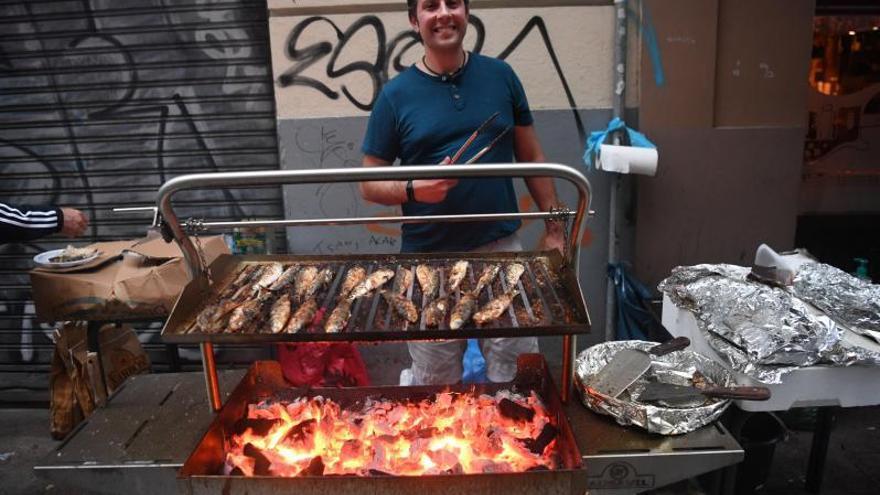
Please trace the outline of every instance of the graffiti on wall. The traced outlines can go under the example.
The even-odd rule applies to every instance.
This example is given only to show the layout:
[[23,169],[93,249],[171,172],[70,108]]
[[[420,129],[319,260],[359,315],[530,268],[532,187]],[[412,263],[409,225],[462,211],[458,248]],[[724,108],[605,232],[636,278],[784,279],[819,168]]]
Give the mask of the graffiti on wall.
[[[284,101],[285,88],[308,88],[311,92],[297,92],[296,96],[315,95],[334,102],[343,101],[363,114],[370,111],[383,85],[391,78],[411,65],[423,52],[414,30],[395,27],[403,14],[394,14],[393,21],[374,15],[337,18],[322,16],[305,17],[274,28],[284,33],[273,34],[273,41],[279,45],[273,46],[276,91],[279,101]],[[571,113],[572,120],[581,138],[585,137],[584,125],[577,111],[579,107],[567,70],[579,70],[585,65],[581,59],[579,67],[572,63],[565,68],[547,21],[541,14],[528,17],[510,33],[505,32],[506,41],[494,40],[491,53],[487,53],[488,28],[480,16],[471,13],[466,48],[475,53],[483,53],[504,60],[512,59],[522,52],[530,57],[530,65],[536,60],[546,61],[552,69],[552,78],[558,86],[565,106]],[[294,112],[288,116],[279,109],[279,118],[302,117]],[[293,105],[300,108],[308,103],[297,100]],[[602,60],[603,55],[596,55],[597,60]],[[528,68],[535,71],[534,64]],[[520,77],[529,75],[521,72]]]
[[[77,2],[12,2],[3,4],[4,36],[0,41],[0,198],[16,204],[56,204],[80,208],[88,213],[92,224],[83,242],[143,236],[151,215],[121,215],[110,212],[113,207],[153,205],[158,187],[169,178],[185,173],[251,168],[278,168],[271,81],[267,65],[265,9],[243,1],[214,5],[157,0],[131,7],[107,0],[84,0]],[[6,258],[7,271],[0,280],[0,323],[4,330],[0,339],[0,361],[46,362],[51,356],[47,333],[34,322],[27,272],[32,255],[68,241],[56,237],[30,243],[0,245],[0,256]],[[281,207],[278,192],[221,190],[193,194],[182,199],[184,213],[207,209],[210,217],[280,216]]]

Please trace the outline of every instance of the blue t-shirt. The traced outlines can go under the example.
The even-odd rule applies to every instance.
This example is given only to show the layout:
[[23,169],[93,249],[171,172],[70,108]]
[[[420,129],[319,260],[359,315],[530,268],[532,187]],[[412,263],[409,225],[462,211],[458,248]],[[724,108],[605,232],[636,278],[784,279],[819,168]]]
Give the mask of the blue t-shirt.
[[[522,85],[511,67],[503,61],[477,54],[469,54],[468,61],[458,73],[452,76],[431,76],[412,65],[384,86],[373,108],[362,148],[363,153],[392,162],[399,157],[401,165],[439,164],[446,156],[451,156],[483,122],[495,112],[501,112],[488,129],[475,140],[457,163],[464,163],[491,141],[509,125],[531,125],[533,120]],[[466,251],[514,233],[522,223],[518,220],[507,221],[403,224],[402,252]],[[407,202],[402,205],[404,216],[476,213],[506,213],[519,211],[511,178],[480,178],[476,179],[461,179],[441,203],[434,204]],[[514,133],[512,128],[478,163],[511,163],[514,159]]]

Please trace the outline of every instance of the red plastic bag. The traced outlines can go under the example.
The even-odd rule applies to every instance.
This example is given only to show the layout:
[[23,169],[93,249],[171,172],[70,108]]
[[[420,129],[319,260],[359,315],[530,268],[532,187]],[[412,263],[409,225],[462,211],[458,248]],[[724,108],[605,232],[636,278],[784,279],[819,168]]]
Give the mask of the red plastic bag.
[[339,343],[321,343],[281,344],[277,345],[278,357],[285,378],[294,386],[331,387],[343,387],[368,386],[370,383],[366,367],[356,347],[352,343],[343,342]]

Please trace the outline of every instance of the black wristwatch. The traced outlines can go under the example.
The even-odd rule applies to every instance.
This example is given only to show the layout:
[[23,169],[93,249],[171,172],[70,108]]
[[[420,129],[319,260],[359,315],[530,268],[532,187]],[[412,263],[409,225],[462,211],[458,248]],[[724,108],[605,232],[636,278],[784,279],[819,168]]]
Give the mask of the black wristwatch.
[[407,200],[410,202],[416,202],[414,190],[414,187],[413,180],[408,180],[406,183],[406,192]]

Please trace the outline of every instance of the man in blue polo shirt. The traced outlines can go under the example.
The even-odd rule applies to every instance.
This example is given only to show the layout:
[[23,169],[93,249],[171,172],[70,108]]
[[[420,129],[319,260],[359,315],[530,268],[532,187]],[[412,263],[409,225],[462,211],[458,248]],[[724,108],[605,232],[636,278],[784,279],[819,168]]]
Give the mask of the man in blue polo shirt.
[[[487,118],[498,111],[498,116],[458,162],[463,163],[509,126],[513,128],[478,163],[544,162],[544,156],[532,125],[533,120],[522,85],[511,67],[502,61],[463,50],[469,11],[468,0],[408,0],[409,21],[422,40],[424,53],[419,62],[405,70],[384,86],[374,105],[362,147],[364,166],[389,166],[398,158],[401,165],[448,164],[452,155]],[[518,210],[511,178],[480,178],[365,182],[360,185],[362,196],[369,201],[387,205],[401,205],[405,216],[477,213],[506,213]],[[403,224],[402,252],[465,251],[514,251],[523,249],[516,232],[522,223],[518,220],[488,222]],[[464,340],[444,342],[414,342],[409,344],[415,384],[455,383],[461,379],[461,358],[465,345]],[[511,339],[483,339],[481,345],[487,364],[487,377],[497,382],[513,379],[516,357],[522,352],[538,352],[537,340],[533,337]],[[552,178],[525,178],[531,195],[541,210],[548,211],[558,203]],[[561,225],[548,222],[539,249],[562,248],[564,240]]]

